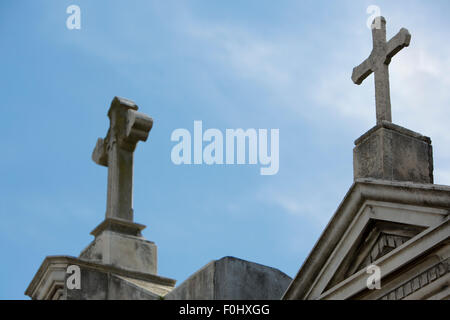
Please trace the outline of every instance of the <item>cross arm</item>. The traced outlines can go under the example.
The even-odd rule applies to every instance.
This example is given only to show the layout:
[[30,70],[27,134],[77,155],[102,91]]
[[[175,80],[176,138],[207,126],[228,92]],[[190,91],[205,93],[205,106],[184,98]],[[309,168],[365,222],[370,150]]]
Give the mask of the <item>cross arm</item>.
[[409,46],[411,38],[411,35],[407,29],[403,28],[392,38],[392,39],[388,41],[387,46],[386,63],[389,63],[393,56],[398,53],[398,52],[404,48]]
[[152,128],[153,124],[153,119],[150,117],[144,114],[131,109],[129,109],[127,113],[126,128],[124,142],[131,147],[133,151],[138,141],[146,141],[148,137],[149,133]]
[[98,138],[97,142],[92,154],[92,159],[96,164],[108,167],[108,153],[107,153],[105,140],[101,138]]
[[355,84],[360,85],[363,81],[366,78],[373,72],[372,67],[371,57],[367,59],[358,66],[353,69],[352,76],[352,80]]
[[100,165],[108,167],[109,165],[110,152],[114,145],[129,152],[134,152],[136,145],[139,141],[146,141],[153,124],[153,119],[146,115],[137,111],[138,109],[137,105],[132,101],[124,98],[115,97],[112,102],[108,114],[110,121],[110,127],[105,138],[99,138],[92,154],[92,158],[94,162]]

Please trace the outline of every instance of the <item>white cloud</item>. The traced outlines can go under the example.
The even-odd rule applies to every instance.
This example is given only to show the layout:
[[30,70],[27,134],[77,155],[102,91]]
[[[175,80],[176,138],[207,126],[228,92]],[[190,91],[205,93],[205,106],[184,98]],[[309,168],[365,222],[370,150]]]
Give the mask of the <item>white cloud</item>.
[[[238,77],[249,79],[277,94],[284,107],[289,107],[304,115],[328,111],[333,114],[338,114],[344,121],[366,127],[375,123],[375,109],[373,76],[369,77],[361,86],[354,85],[350,79],[353,65],[348,62],[356,64],[366,58],[350,48],[365,47],[371,40],[371,34],[367,30],[367,39],[359,36],[361,43],[355,42],[355,39],[345,38],[339,41],[340,48],[335,48],[338,52],[325,53],[326,59],[320,59],[323,55],[318,48],[316,53],[304,48],[316,46],[315,37],[311,36],[309,40],[302,39],[286,30],[284,34],[271,37],[263,34],[257,34],[237,25],[213,25],[191,18],[186,29],[190,36],[206,43],[212,51],[211,56],[219,63],[232,69]],[[391,66],[391,92],[394,120],[400,124],[404,123],[414,130],[420,130],[440,137],[448,136],[447,124],[450,114],[450,110],[447,106],[450,101],[450,57],[450,46],[441,42],[447,36],[438,30],[428,30],[426,25],[421,28],[422,35],[413,34],[412,45],[399,53],[393,60]],[[300,105],[308,98],[317,104],[314,106]],[[330,34],[328,39],[332,44],[336,34]],[[306,82],[307,86],[299,85]]]
[[[445,35],[436,30],[423,29],[422,34],[413,34],[411,46],[401,51],[393,59],[390,66],[390,79],[393,122],[425,135],[430,136],[433,142],[435,165],[435,182],[449,184],[450,180],[446,172],[450,172],[450,131],[449,127],[450,113],[450,45],[441,42]],[[322,107],[332,112],[337,112],[341,115],[340,119],[351,126],[366,129],[375,123],[375,108],[373,75],[366,79],[361,86],[357,86],[347,81],[349,73],[342,69],[337,62],[332,70],[324,68],[317,87],[312,91],[315,101]],[[362,61],[365,57],[361,57],[354,62]],[[363,45],[356,42],[355,46]],[[434,50],[437,46],[440,50]]]
[[233,27],[218,26],[218,27],[211,26],[205,27],[203,26],[191,25],[188,31],[190,35],[198,39],[202,39],[210,44],[209,45],[216,48],[216,58],[222,62],[232,67],[237,74],[241,77],[252,79],[257,79],[264,82],[270,81],[278,86],[291,82],[291,75],[283,66],[279,64],[279,56],[282,51],[279,44],[267,40],[261,39],[256,35],[252,34],[244,29]]
[[277,106],[286,108],[306,116],[310,114],[308,108],[299,108],[299,103],[302,99],[302,91],[306,89],[300,84],[305,81],[310,63],[306,56],[310,50],[295,37],[287,35],[275,37],[271,37],[253,32],[243,27],[227,25],[215,25],[205,24],[193,19],[186,29],[188,35],[205,46],[207,52],[205,56],[224,69],[231,73],[236,80],[247,82],[261,87],[262,97],[275,97]]
[[[267,35],[257,34],[241,26],[213,25],[192,19],[187,30],[189,35],[202,43],[210,49],[210,58],[234,73],[237,79],[249,80],[261,86],[264,95],[270,93],[278,99],[280,107],[288,108],[296,115],[323,126],[335,122],[347,130],[362,132],[375,124],[375,105],[373,76],[369,77],[361,86],[354,85],[350,79],[352,68],[368,56],[361,56],[361,51],[353,48],[367,48],[367,43],[371,43],[370,32],[366,32],[364,36],[354,38],[345,38],[333,44],[336,52],[322,53],[317,48],[317,56],[312,56],[307,47],[315,49],[314,41],[300,41],[295,34],[286,33],[275,38]],[[390,65],[393,122],[431,137],[433,141],[435,164],[435,183],[450,184],[450,132],[448,124],[450,117],[450,46],[441,41],[446,38],[445,31],[421,25],[420,32],[412,32],[412,45],[399,52]],[[316,196],[288,193],[291,188],[281,187],[279,191],[273,190],[267,199],[287,213],[292,215],[306,217],[314,223],[322,224],[328,220],[336,206],[326,207],[330,202]],[[329,34],[332,44],[335,34]]]
[[436,169],[434,173],[435,179],[434,183],[444,185],[450,185],[450,169],[444,170],[443,170],[439,168],[437,169]]
[[289,196],[285,194],[273,193],[270,197],[270,201],[274,204],[279,206],[283,211],[287,213],[304,219],[311,222],[319,227],[324,227],[330,218],[333,212],[329,210],[329,208],[324,207],[324,203],[323,199],[315,199],[311,197],[306,198],[299,195],[293,196]]
[[316,186],[310,183],[289,184],[289,187],[275,187],[271,185],[263,185],[257,193],[257,200],[268,205],[272,205],[276,208],[273,213],[277,215],[282,214],[286,214],[292,217],[292,221],[301,221],[305,222],[318,230],[322,230],[325,226],[335,211],[339,203],[339,199],[345,191],[345,183],[341,182],[335,183],[328,183],[325,181],[326,177],[321,177],[317,183],[323,186],[318,193]]

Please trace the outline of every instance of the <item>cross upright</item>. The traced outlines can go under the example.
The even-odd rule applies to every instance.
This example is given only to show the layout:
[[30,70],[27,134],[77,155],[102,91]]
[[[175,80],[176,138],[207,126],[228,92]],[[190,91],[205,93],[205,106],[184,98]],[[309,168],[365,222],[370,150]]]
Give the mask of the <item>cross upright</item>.
[[376,120],[378,125],[384,121],[392,122],[391,109],[388,65],[390,64],[392,57],[405,47],[409,46],[411,38],[409,31],[403,27],[390,41],[386,42],[386,21],[384,17],[376,17],[372,23],[371,28],[372,28],[373,48],[369,57],[358,66],[353,69],[352,80],[355,84],[360,85],[373,71],[375,79]]
[[134,102],[120,97],[115,97],[112,102],[108,114],[110,121],[110,127],[105,138],[99,138],[91,158],[98,164],[108,167],[108,182],[106,219],[110,221],[121,221],[122,225],[128,226],[133,223],[132,193],[133,187],[133,157],[136,146],[139,141],[146,141],[153,124],[153,119],[142,113],[137,112],[138,108]]

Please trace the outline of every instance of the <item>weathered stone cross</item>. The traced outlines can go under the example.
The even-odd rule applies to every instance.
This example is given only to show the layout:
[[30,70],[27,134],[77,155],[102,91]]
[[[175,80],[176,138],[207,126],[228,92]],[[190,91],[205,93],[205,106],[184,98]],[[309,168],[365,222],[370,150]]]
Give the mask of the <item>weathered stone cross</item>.
[[130,226],[125,222],[133,222],[132,194],[133,186],[133,155],[138,141],[146,141],[153,124],[153,119],[137,111],[138,107],[134,102],[123,98],[115,97],[108,112],[108,116],[110,119],[110,127],[104,139],[99,138],[91,158],[98,164],[108,167],[108,182],[106,220],[123,221],[125,226]]
[[369,57],[362,63],[353,69],[352,77],[353,83],[360,85],[364,79],[368,77],[373,71],[375,75],[375,89],[376,111],[377,124],[386,121],[392,122],[389,83],[389,75],[388,66],[391,61],[392,57],[405,47],[409,46],[410,42],[411,36],[408,30],[403,28],[390,40],[386,43],[386,21],[384,17],[376,17],[372,24],[373,49]]

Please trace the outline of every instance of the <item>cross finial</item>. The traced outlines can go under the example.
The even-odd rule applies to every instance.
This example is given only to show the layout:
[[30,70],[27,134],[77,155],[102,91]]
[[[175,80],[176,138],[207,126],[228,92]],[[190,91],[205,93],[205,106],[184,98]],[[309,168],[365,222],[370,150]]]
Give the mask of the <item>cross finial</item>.
[[377,125],[383,121],[392,122],[389,83],[389,75],[388,66],[391,61],[392,57],[405,47],[409,46],[410,42],[411,36],[408,30],[403,28],[390,40],[386,43],[386,21],[384,17],[378,17],[373,20],[372,26],[373,48],[369,57],[358,66],[353,69],[352,78],[353,82],[358,85],[373,72],[375,77],[375,89],[376,111]]
[[106,218],[123,220],[124,221],[133,222],[132,196],[133,182],[133,154],[138,141],[146,141],[153,124],[153,119],[137,111],[138,107],[134,102],[124,98],[114,97],[107,115],[110,119],[110,127],[105,138],[99,138],[91,158],[98,164],[108,167],[108,182],[107,203]]

